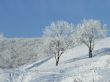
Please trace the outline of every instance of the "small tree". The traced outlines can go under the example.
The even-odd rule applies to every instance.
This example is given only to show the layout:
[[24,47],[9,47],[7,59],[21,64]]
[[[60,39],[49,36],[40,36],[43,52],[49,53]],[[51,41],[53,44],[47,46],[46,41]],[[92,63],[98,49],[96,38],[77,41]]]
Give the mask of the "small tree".
[[94,45],[94,41],[97,39],[105,37],[106,33],[106,27],[105,29],[106,25],[103,25],[100,21],[96,20],[89,19],[91,20],[83,20],[81,24],[78,24],[78,31],[77,29],[78,37],[79,41],[83,43],[88,47],[89,51],[89,58],[92,58],[93,54],[91,53],[93,53]]
[[74,25],[69,23],[65,21],[59,21],[51,23],[51,25],[46,27],[44,30],[44,44],[47,44],[45,45],[49,53],[50,54],[54,54],[56,62],[56,65],[57,67],[61,56],[64,52],[66,50],[72,45],[73,41],[72,37],[74,29]]

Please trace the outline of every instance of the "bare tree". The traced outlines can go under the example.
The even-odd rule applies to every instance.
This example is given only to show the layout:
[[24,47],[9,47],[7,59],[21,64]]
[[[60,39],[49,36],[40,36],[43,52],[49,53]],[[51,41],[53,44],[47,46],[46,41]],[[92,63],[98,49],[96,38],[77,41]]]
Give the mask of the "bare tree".
[[100,21],[96,20],[95,20],[89,19],[91,20],[83,20],[81,24],[78,24],[78,28],[77,33],[79,35],[77,35],[80,42],[81,42],[87,46],[89,50],[89,58],[92,58],[93,55],[94,43],[96,39],[102,38],[106,36],[106,25],[102,24]]
[[50,54],[54,54],[54,56],[56,61],[56,65],[57,67],[61,56],[64,52],[66,50],[72,46],[73,41],[72,36],[74,32],[74,25],[69,23],[65,21],[58,21],[56,22],[51,23],[51,25],[46,27],[44,30],[44,35],[43,39],[44,37],[44,42],[46,45],[44,46],[46,46],[49,53]]

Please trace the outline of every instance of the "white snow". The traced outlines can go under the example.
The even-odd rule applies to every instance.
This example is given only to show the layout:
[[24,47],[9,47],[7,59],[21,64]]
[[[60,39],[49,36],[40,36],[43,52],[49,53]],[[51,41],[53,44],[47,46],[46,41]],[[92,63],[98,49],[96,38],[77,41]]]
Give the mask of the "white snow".
[[13,76],[14,78],[12,79],[16,79],[16,81],[15,82],[109,82],[110,80],[110,45],[110,37],[103,39],[96,42],[95,44],[94,54],[95,54],[93,58],[88,58],[88,49],[85,45],[79,46],[76,47],[70,50],[67,50],[61,57],[60,61],[59,66],[56,67],[55,65],[55,61],[54,57],[45,58],[36,62],[32,64],[27,66],[25,64],[24,66],[19,68],[12,71],[9,71],[7,68],[7,71],[2,69],[0,69],[0,82],[9,82],[14,82],[14,80],[12,81],[12,80],[10,81],[10,78],[8,74],[11,74],[9,73],[13,72],[12,78]]

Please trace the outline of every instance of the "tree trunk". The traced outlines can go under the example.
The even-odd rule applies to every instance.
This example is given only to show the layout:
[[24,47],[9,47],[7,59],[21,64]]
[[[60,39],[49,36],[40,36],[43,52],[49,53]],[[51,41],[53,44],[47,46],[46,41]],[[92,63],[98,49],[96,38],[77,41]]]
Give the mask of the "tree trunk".
[[60,59],[60,58],[63,53],[63,52],[58,51],[57,54],[58,55],[55,55],[56,62],[56,66],[58,66]]
[[92,44],[91,46],[92,42],[91,40],[90,42],[89,53],[89,58],[92,58]]
[[93,49],[89,48],[89,58],[92,58],[92,50]]
[[59,56],[56,61],[56,66],[58,66],[59,62]]

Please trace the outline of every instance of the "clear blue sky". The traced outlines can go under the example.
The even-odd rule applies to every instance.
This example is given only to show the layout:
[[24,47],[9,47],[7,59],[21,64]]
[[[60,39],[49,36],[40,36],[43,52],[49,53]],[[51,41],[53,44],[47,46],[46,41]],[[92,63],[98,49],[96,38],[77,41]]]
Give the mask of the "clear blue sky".
[[61,20],[65,20],[71,22],[76,23],[80,22],[83,18],[87,18],[87,19],[91,18],[100,20],[104,23],[106,23],[109,27],[110,25],[110,0],[0,0],[0,32],[4,34],[5,36],[10,37],[38,37],[42,35],[42,31],[45,26],[49,25],[52,21]]

